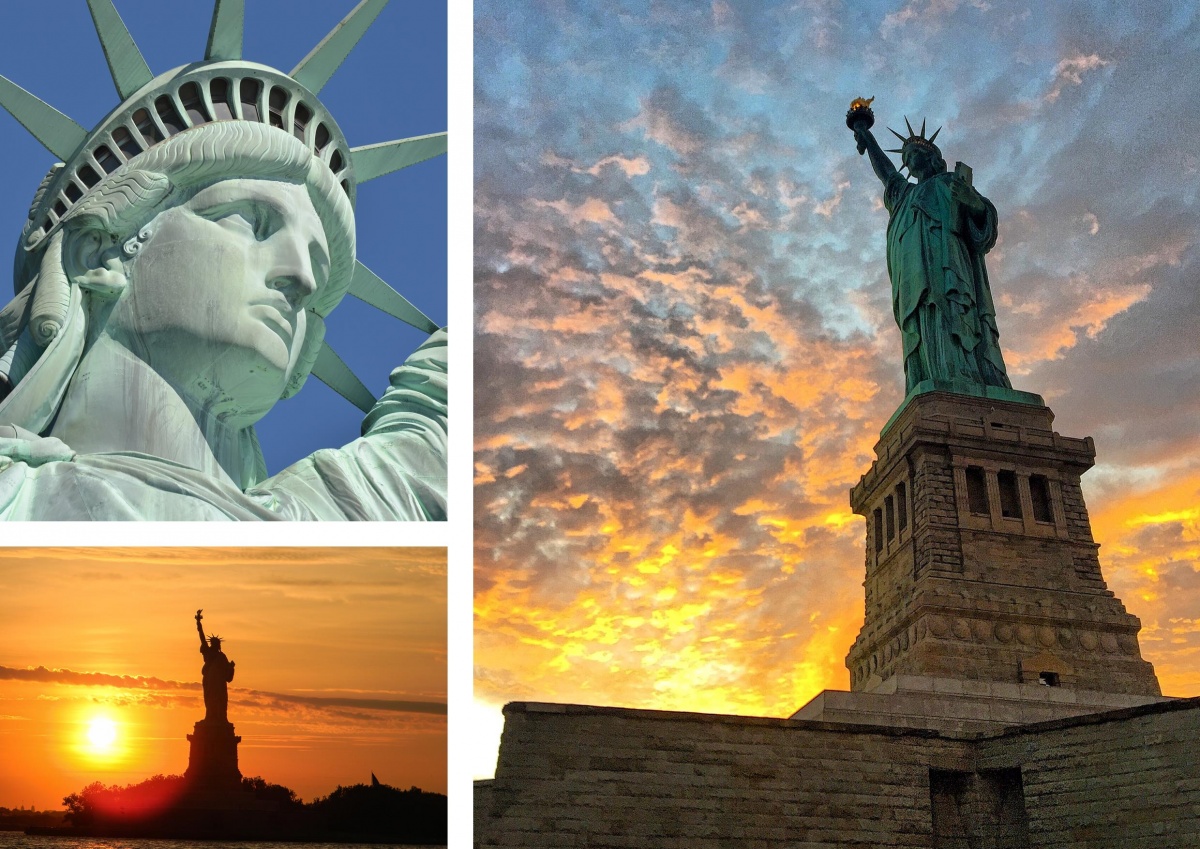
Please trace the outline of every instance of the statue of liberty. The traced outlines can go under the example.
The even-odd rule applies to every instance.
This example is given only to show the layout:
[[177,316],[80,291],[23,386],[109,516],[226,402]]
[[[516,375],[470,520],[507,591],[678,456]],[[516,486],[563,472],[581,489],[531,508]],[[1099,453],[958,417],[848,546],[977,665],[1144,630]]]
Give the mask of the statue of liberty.
[[[34,519],[443,519],[446,494],[446,336],[437,326],[355,259],[354,203],[358,184],[445,152],[445,133],[352,148],[317,94],[388,1],[364,0],[288,74],[241,58],[244,0],[216,0],[205,58],[154,77],[109,0],[88,0],[121,102],[91,132],[0,76],[0,102],[58,158],[35,194],[16,254],[13,300],[0,311],[0,519]],[[340,448],[323,449],[269,478],[253,425],[279,400],[298,392],[311,372],[365,411],[361,437]],[[376,400],[324,342],[325,319],[347,292],[432,335],[391,375],[389,388]]]
[[200,639],[200,651],[204,659],[202,670],[202,682],[203,696],[206,710],[205,721],[228,723],[228,683],[232,681],[235,673],[235,662],[229,660],[221,649],[222,639],[216,635],[206,638],[202,625],[202,610],[197,610],[195,620]]
[[[951,174],[934,141],[940,129],[926,139],[924,122],[918,134],[907,123],[908,137],[893,132],[904,143],[898,151],[915,184],[902,175],[879,146],[869,129],[874,119],[866,101],[855,100],[846,121],[854,132],[860,153],[867,152],[874,171],[884,186],[884,204],[890,215],[887,233],[887,260],[892,289],[894,316],[901,331],[907,394],[940,389],[976,394],[1023,396],[1019,400],[1033,400],[1036,396],[1012,392],[999,345],[996,318],[984,257],[997,241],[997,213],[992,203],[972,187],[971,170],[961,163]],[[983,387],[995,387],[1009,392],[989,393]]]

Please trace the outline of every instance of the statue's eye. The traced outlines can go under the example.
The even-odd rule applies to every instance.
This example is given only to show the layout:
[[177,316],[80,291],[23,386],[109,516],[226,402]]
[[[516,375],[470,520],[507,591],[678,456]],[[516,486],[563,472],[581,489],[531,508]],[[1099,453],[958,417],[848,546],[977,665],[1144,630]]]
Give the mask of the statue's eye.
[[261,241],[269,236],[269,217],[255,205],[243,204],[232,207],[227,207],[212,211],[206,215],[212,221],[248,231],[256,239]]

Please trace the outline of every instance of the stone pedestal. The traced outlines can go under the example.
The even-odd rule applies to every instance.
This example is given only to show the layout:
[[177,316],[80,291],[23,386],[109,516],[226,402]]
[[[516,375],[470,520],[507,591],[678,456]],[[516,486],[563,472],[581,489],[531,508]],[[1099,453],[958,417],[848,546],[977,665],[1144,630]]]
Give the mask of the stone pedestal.
[[823,691],[789,718],[796,720],[806,720],[897,728],[934,730],[950,736],[959,737],[1041,722],[1123,709],[1174,700],[1162,697],[1097,692],[1067,687],[902,675],[893,675],[872,691]]
[[190,745],[189,765],[185,773],[194,791],[218,791],[238,788],[242,777],[238,767],[237,745],[242,739],[234,734],[234,726],[226,721],[202,720],[195,723],[193,734],[187,735]]
[[852,691],[887,692],[886,682],[895,676],[1054,687],[1101,693],[1154,697],[1161,694],[1152,666],[1141,658],[1138,640],[1140,623],[1105,586],[1080,485],[1080,475],[1094,464],[1093,440],[1063,437],[1052,430],[1053,413],[1046,407],[940,392],[913,396],[885,429],[875,449],[877,459],[851,493],[851,509],[867,518],[865,623],[847,657]]

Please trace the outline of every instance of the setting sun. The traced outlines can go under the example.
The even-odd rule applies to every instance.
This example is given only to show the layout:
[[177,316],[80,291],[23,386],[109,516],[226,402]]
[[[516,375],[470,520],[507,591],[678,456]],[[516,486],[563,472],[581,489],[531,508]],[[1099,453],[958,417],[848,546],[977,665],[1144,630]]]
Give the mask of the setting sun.
[[117,739],[118,729],[116,722],[107,717],[95,717],[88,724],[87,737],[91,752],[96,755],[106,755],[112,753]]

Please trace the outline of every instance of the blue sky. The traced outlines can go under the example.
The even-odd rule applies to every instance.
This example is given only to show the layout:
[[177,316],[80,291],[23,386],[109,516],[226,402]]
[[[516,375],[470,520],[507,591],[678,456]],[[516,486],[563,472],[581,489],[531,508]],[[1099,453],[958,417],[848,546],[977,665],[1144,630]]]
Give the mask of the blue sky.
[[[447,129],[446,10],[443,4],[391,3],[320,94],[352,146],[443,131]],[[446,323],[446,157],[439,157],[361,186],[358,197],[358,258],[440,324]],[[6,37],[0,72],[86,127],[92,128],[118,101],[85,4],[76,0],[45,0],[35,3],[7,4],[4,12]],[[340,446],[358,437],[362,413],[313,378],[298,396],[278,405],[257,427],[271,473],[320,448]],[[288,72],[356,4],[348,0],[300,5],[286,0],[253,0],[247,3],[244,57]],[[377,396],[386,388],[388,375],[425,337],[349,296],[328,320],[327,339]],[[202,58],[212,13],[210,2],[167,3],[151,0],[116,0],[115,5],[155,74]],[[13,250],[35,189],[55,159],[5,113],[0,113],[0,146],[6,166],[0,174],[0,233],[9,233]]]
[[975,186],[999,208],[999,242],[987,257],[1004,355],[1014,387],[1044,395],[1064,436],[1094,436],[1099,460],[1083,480],[1106,579],[1143,623],[1141,643],[1169,694],[1200,693],[1200,285],[1200,153],[1200,20],[1195,3],[1054,2],[963,0],[576,3],[484,0],[475,4],[476,386],[520,388],[476,393],[476,692],[482,763],[494,749],[501,703],[520,698],[786,716],[822,688],[849,686],[843,660],[862,618],[863,520],[849,513],[846,493],[868,466],[879,430],[901,401],[904,385],[884,254],[887,217],[879,184],[844,123],[851,98],[875,96],[876,132],[885,148],[899,144],[885,129],[927,119],[947,160],[972,166]]

